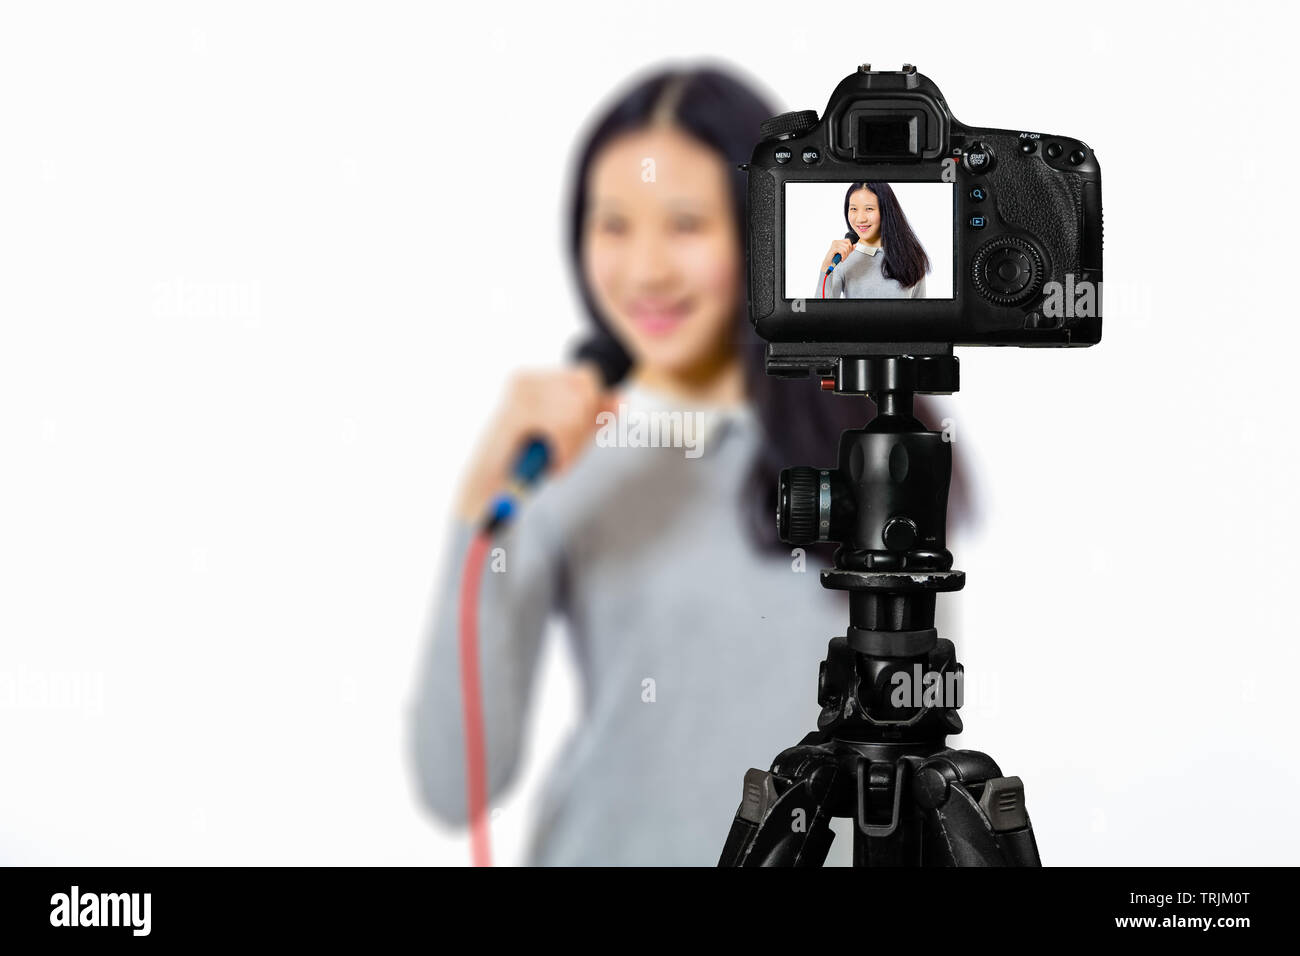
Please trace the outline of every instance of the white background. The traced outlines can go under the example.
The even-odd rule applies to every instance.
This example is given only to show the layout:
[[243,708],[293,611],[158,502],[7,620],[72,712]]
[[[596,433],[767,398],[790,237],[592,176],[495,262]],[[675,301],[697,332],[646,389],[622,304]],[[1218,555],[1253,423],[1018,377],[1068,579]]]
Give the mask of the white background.
[[[802,183],[786,183],[785,190],[785,298],[814,297],[818,289],[815,283],[815,273],[833,240],[845,238],[844,195],[849,183]],[[926,298],[952,298],[952,269],[954,220],[953,185],[945,183],[911,183],[893,182],[891,186],[908,221],[929,258],[931,271],[926,275]]]
[[[1095,147],[1105,174],[1106,337],[1090,350],[964,350],[961,393],[948,403],[977,477],[982,523],[952,545],[968,578],[956,641],[969,675],[997,686],[997,705],[969,715],[958,745],[986,750],[1025,781],[1042,857],[1049,864],[1291,863],[1300,851],[1300,832],[1280,824],[1300,783],[1294,731],[1297,363],[1294,78],[1291,12],[1281,4],[1093,4],[1081,12],[1033,3],[876,6],[868,30],[827,31],[825,19],[791,17],[788,5],[664,3],[637,6],[513,4],[6,4],[0,22],[0,439],[4,443],[0,510],[0,860],[23,863],[464,862],[465,838],[438,830],[420,813],[403,755],[402,723],[458,470],[494,403],[504,369],[558,361],[579,325],[562,246],[562,183],[577,130],[614,85],[663,58],[721,58],[761,81],[783,108],[823,108],[833,86],[864,59],[888,69],[912,61],[939,84],[963,123],[1075,135]],[[549,654],[526,780],[499,809],[498,859],[517,860],[537,781],[573,713],[574,685],[562,655]],[[60,680],[85,692],[43,702],[14,688]],[[508,283],[475,281],[490,261],[511,255]]]

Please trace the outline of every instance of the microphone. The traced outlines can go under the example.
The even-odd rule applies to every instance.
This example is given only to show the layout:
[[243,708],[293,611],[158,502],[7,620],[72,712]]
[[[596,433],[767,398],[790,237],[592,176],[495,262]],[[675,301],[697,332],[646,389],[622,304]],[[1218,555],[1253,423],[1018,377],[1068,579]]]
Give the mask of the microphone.
[[[490,503],[482,524],[483,530],[489,534],[496,532],[513,518],[530,489],[544,476],[551,463],[551,452],[545,440],[538,435],[527,440],[517,457],[506,486]],[[588,363],[595,367],[606,387],[612,387],[625,377],[630,368],[631,360],[621,346],[608,335],[601,333],[585,341],[574,351],[573,358],[577,364]]]
[[838,253],[834,255],[831,266],[826,270],[825,275],[829,276],[833,271],[834,267],[842,261],[842,256]]

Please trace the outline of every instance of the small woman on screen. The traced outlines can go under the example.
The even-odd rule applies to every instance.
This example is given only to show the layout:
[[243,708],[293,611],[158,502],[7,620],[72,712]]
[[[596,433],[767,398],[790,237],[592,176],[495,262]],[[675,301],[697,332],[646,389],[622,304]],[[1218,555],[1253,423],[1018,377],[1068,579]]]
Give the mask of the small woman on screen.
[[[844,214],[848,230],[844,238],[833,241],[822,262],[818,280],[818,296],[824,298],[925,298],[925,276],[930,267],[928,256],[909,223],[890,185],[883,182],[858,182],[850,185],[845,195]],[[837,265],[833,260],[837,254],[841,260]]]

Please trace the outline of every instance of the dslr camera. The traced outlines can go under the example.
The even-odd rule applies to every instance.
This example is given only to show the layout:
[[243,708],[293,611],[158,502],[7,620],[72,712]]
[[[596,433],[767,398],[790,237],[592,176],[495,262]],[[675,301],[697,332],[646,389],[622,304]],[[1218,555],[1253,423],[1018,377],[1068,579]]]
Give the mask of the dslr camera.
[[969,127],[956,120],[936,84],[908,64],[898,71],[874,71],[866,64],[837,85],[820,120],[815,111],[788,112],[766,121],[749,165],[747,259],[750,317],[759,335],[768,341],[768,372],[798,376],[830,365],[843,356],[943,353],[955,345],[1088,346],[1101,337],[1102,228],[1101,179],[1097,156],[1081,139],[1048,133]]
[[[1100,167],[1086,143],[1056,134],[966,127],[955,120],[936,85],[907,65],[895,73],[862,68],[838,84],[821,119],[812,111],[785,113],[764,123],[748,169],[747,259],[751,321],[767,343],[767,372],[778,375],[820,374],[822,388],[843,396],[868,396],[877,412],[863,427],[841,433],[837,468],[788,467],[779,475],[778,536],[789,545],[839,544],[821,585],[849,593],[849,627],[830,641],[817,681],[818,729],[778,754],[768,771],[751,768],[719,862],[722,866],[820,866],[834,837],[829,818],[852,817],[855,866],[1040,866],[1021,778],[1006,775],[988,754],[947,746],[948,735],[961,733],[961,668],[952,641],[938,637],[936,597],[965,586],[945,542],[953,449],[948,435],[929,429],[914,413],[914,396],[958,389],[957,345],[1082,346],[1099,342],[1102,233]],[[796,813],[810,825],[791,829]]]

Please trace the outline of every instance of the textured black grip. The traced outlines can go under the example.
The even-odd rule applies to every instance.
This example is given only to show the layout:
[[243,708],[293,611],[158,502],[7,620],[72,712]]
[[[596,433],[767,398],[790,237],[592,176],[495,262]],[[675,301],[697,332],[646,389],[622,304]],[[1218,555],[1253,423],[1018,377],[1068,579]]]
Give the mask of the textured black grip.
[[765,170],[751,168],[749,175],[748,246],[747,253],[750,293],[750,317],[755,322],[771,314],[775,307],[776,264],[775,259],[775,222],[776,182],[773,176]]
[[[988,174],[1000,217],[1006,222],[1031,234],[1043,244],[1049,260],[1046,279],[1063,282],[1065,273],[1082,274],[1078,231],[1073,226],[1082,220],[1082,186],[1078,176],[1064,175],[1041,162],[1007,162],[997,164]],[[981,136],[1000,156],[1012,156],[1019,150],[1019,138],[1014,136],[990,134]]]
[[1101,187],[1100,182],[1085,182],[1083,192],[1083,211],[1084,219],[1083,236],[1083,264],[1085,268],[1100,271],[1102,267],[1103,227],[1102,220]]

